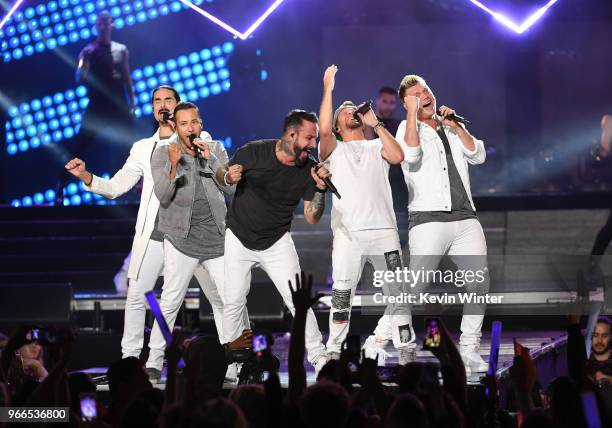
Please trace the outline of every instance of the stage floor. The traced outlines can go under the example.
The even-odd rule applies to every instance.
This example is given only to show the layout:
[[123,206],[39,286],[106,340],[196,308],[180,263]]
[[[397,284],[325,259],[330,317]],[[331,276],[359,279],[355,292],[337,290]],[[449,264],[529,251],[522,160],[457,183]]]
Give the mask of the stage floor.
[[[561,330],[543,330],[541,331],[503,331],[499,357],[497,375],[500,380],[506,378],[514,356],[513,338],[529,349],[532,357],[536,363],[550,353],[555,353],[565,347],[567,340],[567,334]],[[287,389],[288,383],[287,361],[290,333],[278,333],[273,335],[275,342],[273,346],[274,353],[281,360],[280,377],[282,387]],[[490,349],[490,333],[484,332],[480,352],[484,359],[488,361]],[[389,343],[385,349],[390,355],[386,360],[386,366],[392,366],[397,365],[397,351]],[[418,349],[417,361],[428,362],[438,362],[431,352]],[[94,378],[101,378],[106,371],[106,367],[95,367],[83,371],[91,374]],[[474,385],[479,383],[485,373],[468,373],[468,384]],[[316,381],[314,368],[306,362],[308,385]],[[155,388],[164,389],[165,385],[165,369],[162,375],[162,383],[155,384]],[[108,391],[108,385],[101,382],[98,386],[98,391]],[[232,389],[236,387],[237,383],[224,383],[224,389]],[[459,334],[454,334],[454,340],[458,343]],[[362,336],[362,344],[368,336]]]

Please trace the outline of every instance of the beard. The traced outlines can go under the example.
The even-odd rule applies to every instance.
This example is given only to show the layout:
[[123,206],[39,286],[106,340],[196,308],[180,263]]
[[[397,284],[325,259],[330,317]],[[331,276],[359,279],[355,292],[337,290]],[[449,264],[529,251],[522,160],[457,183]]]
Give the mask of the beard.
[[357,129],[363,126],[363,124],[360,118],[356,117],[358,118],[354,118],[355,120],[351,119],[353,118],[347,120],[346,123],[346,127],[351,130],[356,129]]
[[301,156],[302,152],[308,154],[308,150],[297,147],[294,150],[295,160],[295,164],[297,167],[301,167],[305,166],[308,162],[309,160],[308,156],[307,156],[303,158]]

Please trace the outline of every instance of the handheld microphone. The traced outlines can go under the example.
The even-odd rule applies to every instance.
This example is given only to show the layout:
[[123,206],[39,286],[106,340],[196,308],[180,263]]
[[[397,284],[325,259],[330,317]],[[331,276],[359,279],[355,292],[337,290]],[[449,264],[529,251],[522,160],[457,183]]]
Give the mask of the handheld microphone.
[[165,109],[161,110],[160,111],[162,117],[162,121],[164,122],[167,122],[171,120],[170,114],[169,110]]
[[[327,176],[326,178],[322,178],[328,189],[339,199],[341,199],[341,196],[332,182]],[[308,158],[317,165],[320,163],[318,159],[312,155],[309,151],[307,151],[308,155]]]
[[467,125],[471,124],[472,122],[463,117],[456,114],[450,114],[444,117],[440,112],[440,110],[437,110],[436,114],[442,118],[443,118]]
[[196,153],[196,157],[201,159],[202,157],[201,150],[199,146],[193,144],[194,140],[197,138],[196,134],[190,134],[188,137],[190,142],[192,143],[192,146],[194,150]]

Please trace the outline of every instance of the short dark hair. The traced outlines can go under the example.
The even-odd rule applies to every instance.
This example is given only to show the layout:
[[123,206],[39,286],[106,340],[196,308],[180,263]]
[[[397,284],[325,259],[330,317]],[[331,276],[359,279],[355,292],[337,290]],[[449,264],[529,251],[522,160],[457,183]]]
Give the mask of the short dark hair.
[[160,85],[153,90],[151,94],[151,102],[153,102],[154,98],[156,92],[162,89],[164,89],[168,90],[172,92],[176,101],[179,102],[181,101],[179,93],[172,87],[168,85]]
[[294,109],[289,112],[286,116],[284,120],[283,133],[287,131],[290,127],[300,127],[304,121],[308,121],[317,124],[318,120],[316,113],[312,112],[307,112],[304,110]]
[[197,106],[193,103],[189,102],[179,102],[176,106],[174,110],[174,118],[176,118],[178,112],[182,110],[186,110],[195,109],[198,113],[199,116],[199,110]]
[[603,315],[599,317],[598,318],[596,322],[597,323],[607,324],[609,328],[611,328],[612,330],[612,323],[610,319],[606,316],[603,316]]
[[388,94],[396,96],[398,93],[394,88],[387,86],[383,86],[385,87],[381,87],[378,92],[378,95],[384,94]]

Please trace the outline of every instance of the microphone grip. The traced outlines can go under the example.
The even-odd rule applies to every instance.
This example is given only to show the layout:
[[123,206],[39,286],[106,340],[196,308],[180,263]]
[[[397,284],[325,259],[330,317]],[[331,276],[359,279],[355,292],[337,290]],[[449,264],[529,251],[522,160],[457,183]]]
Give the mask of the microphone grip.
[[332,182],[328,177],[322,179],[326,185],[329,190],[339,199],[341,199],[341,196]]

